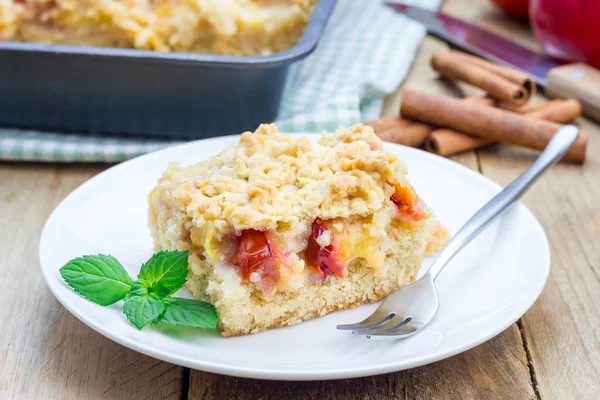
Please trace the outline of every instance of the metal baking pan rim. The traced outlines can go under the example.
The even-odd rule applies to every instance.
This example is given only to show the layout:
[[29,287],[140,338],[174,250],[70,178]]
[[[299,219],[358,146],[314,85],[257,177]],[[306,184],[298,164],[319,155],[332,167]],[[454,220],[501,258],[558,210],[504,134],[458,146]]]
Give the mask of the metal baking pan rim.
[[305,57],[315,49],[334,7],[336,0],[320,0],[315,7],[313,14],[306,27],[302,38],[298,44],[284,51],[266,56],[242,56],[179,52],[164,52],[134,49],[51,44],[11,41],[0,41],[0,52],[24,52],[60,55],[78,55],[86,57],[93,57],[107,60],[115,57],[120,61],[181,64],[237,68],[255,68],[276,67]]

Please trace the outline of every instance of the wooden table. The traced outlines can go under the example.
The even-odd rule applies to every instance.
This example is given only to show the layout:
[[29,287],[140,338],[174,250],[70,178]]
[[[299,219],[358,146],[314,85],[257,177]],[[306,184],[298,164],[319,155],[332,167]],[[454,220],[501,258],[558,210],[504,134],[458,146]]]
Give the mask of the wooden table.
[[[432,399],[600,399],[600,186],[600,125],[580,117],[577,124],[590,133],[588,159],[584,166],[565,164],[555,165],[523,199],[545,228],[552,250],[552,267],[548,282],[540,298],[524,317],[495,338],[467,352],[431,365],[391,374],[359,379],[317,382],[272,382],[226,377],[180,367],[139,354],[105,338],[76,319],[53,297],[43,281],[38,264],[38,241],[42,226],[55,205],[80,184],[109,165],[73,165],[18,163],[0,163],[0,399],[188,399],[384,399],[407,398]],[[532,163],[535,152],[508,146],[500,146],[457,156],[453,159],[502,184],[507,184]],[[485,1],[449,0],[444,6],[445,11],[470,19],[531,46],[536,46],[527,27],[506,19]],[[428,60],[433,52],[447,45],[431,36],[423,43],[405,86],[445,94],[456,94],[468,89],[462,86],[450,86],[439,80],[429,67]],[[394,113],[398,110],[399,92],[388,99],[384,113]]]

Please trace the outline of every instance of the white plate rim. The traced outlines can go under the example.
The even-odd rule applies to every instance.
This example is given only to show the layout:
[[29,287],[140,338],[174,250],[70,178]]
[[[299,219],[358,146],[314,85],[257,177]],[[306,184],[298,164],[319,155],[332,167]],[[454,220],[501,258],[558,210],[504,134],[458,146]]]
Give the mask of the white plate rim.
[[[271,380],[301,381],[316,380],[331,380],[364,377],[400,371],[425,365],[451,357],[473,348],[493,338],[508,328],[527,312],[539,297],[544,288],[548,278],[551,264],[549,243],[541,225],[533,213],[520,201],[513,205],[526,213],[535,224],[531,227],[539,232],[544,252],[539,255],[543,269],[543,278],[538,281],[538,285],[530,291],[533,295],[528,303],[521,303],[505,321],[484,333],[450,349],[413,358],[410,362],[392,362],[385,364],[376,364],[368,367],[356,368],[342,368],[325,372],[316,370],[288,371],[273,369],[248,368],[190,359],[158,350],[127,337],[115,333],[79,312],[64,299],[48,274],[50,268],[44,268],[43,253],[47,239],[48,228],[71,197],[103,178],[105,174],[114,173],[121,169],[162,152],[177,150],[200,142],[217,141],[239,137],[239,134],[198,140],[172,146],[130,159],[105,170],[84,182],[70,193],[57,205],[48,218],[41,233],[39,244],[39,260],[44,280],[57,300],[72,314],[90,328],[113,341],[145,355],[178,365],[203,371],[226,375],[247,378]],[[386,148],[398,147],[405,151],[417,153],[419,157],[428,158],[435,162],[441,163],[444,167],[456,170],[471,177],[492,189],[496,194],[503,188],[482,174],[460,164],[443,157],[417,149],[401,145],[385,142]],[[299,133],[294,136],[307,135],[319,135],[315,133]]]

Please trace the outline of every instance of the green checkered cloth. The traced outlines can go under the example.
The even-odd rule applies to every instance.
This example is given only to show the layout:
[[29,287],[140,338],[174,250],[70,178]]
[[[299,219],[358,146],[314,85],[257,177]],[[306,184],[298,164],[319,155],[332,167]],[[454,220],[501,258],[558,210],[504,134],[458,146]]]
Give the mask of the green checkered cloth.
[[[383,4],[383,0],[338,0],[337,5],[317,49],[307,58],[291,67],[287,81],[277,124],[280,130],[287,132],[308,132],[334,129],[377,118],[381,111],[384,97],[393,92],[406,75],[415,53],[425,34],[425,29],[421,25],[402,16]],[[134,138],[104,137],[0,128],[0,160],[17,160],[59,162],[117,162],[182,142]],[[438,8],[440,0],[411,0],[413,4],[432,9]]]

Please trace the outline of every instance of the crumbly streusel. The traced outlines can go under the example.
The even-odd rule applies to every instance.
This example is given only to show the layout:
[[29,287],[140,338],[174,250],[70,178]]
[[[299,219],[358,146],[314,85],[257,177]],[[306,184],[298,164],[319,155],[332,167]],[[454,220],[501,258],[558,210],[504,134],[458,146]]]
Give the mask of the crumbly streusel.
[[284,50],[296,44],[300,39],[305,26],[311,15],[315,0],[94,0],[0,0],[0,40],[15,40],[48,43],[94,46],[123,47],[163,51],[176,51],[244,55],[265,55]]
[[393,184],[399,182],[406,185],[406,167],[392,154],[381,150],[381,143],[368,127],[357,126],[334,134],[325,133],[314,145],[307,137],[299,138],[280,133],[274,125],[261,125],[255,133],[247,132],[241,135],[239,144],[230,146],[218,155],[189,167],[184,168],[172,163],[159,181],[158,190],[169,188],[169,192],[163,192],[177,208],[184,208],[193,225],[200,226],[209,223],[217,229],[217,233],[246,229],[273,230],[279,227],[301,223],[309,226],[316,217],[328,219],[366,216],[384,207],[393,190]]

